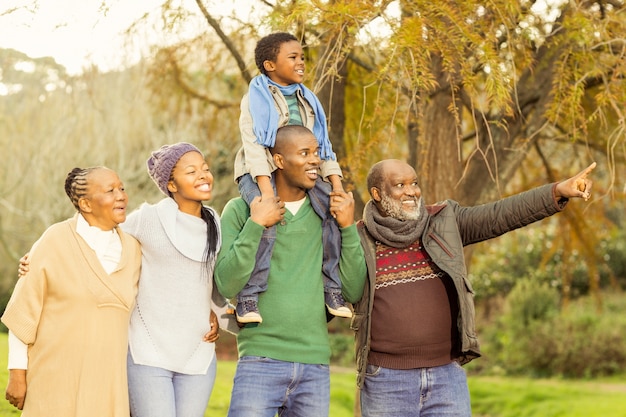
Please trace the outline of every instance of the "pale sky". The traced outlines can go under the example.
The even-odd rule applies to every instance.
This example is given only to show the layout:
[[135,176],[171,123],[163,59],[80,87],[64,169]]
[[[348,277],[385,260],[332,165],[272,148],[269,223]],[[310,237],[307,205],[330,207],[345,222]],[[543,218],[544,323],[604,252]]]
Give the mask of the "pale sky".
[[[158,30],[147,28],[132,39],[121,33],[146,12],[155,11],[164,0],[0,0],[0,48],[10,48],[18,50],[34,58],[52,56],[72,74],[80,73],[81,69],[94,63],[103,71],[120,67],[123,63],[136,61],[149,43],[167,44],[179,40],[160,34]],[[255,0],[203,0],[206,8],[215,16],[226,16],[234,9],[240,19],[250,19],[249,10]],[[185,26],[187,33],[179,33],[181,37],[190,36],[194,30],[201,31],[207,30],[207,23],[199,19],[196,26],[192,23]],[[198,6],[194,0],[176,0],[174,1],[199,14]],[[33,12],[23,9],[7,14],[8,10],[29,5],[35,1],[38,3],[38,9]],[[545,10],[546,3],[558,3],[565,0],[541,0],[535,5],[540,13]],[[109,8],[106,13],[99,8],[105,2]]]
[[[164,0],[106,0],[107,4],[110,8],[106,13],[99,9],[104,0],[39,0],[38,8],[34,13],[23,9],[6,15],[7,10],[32,3],[32,0],[0,0],[0,48],[10,48],[18,50],[34,58],[46,56],[52,56],[72,74],[80,73],[82,68],[93,62],[103,70],[114,68],[124,62],[124,56],[132,56],[131,60],[136,59],[141,48],[145,48],[150,37],[152,42],[167,43],[176,39],[160,39],[156,30],[148,30],[135,39],[120,34],[132,23],[145,13],[156,9]],[[230,10],[216,10],[216,6],[232,8],[232,3],[228,1],[205,1],[205,5],[213,14],[222,15],[230,12]],[[200,12],[194,0],[178,0],[189,9]],[[237,0],[239,7],[243,0]],[[204,21],[204,30],[208,27]],[[250,4],[248,0],[242,2]]]

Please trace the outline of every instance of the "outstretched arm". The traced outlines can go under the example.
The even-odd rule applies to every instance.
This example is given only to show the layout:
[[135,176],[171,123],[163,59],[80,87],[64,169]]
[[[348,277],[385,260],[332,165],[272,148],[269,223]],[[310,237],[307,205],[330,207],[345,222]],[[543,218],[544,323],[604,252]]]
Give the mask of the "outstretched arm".
[[592,184],[591,180],[587,178],[588,174],[596,167],[596,163],[594,162],[582,171],[570,178],[557,184],[555,190],[556,197],[569,198],[583,198],[586,202],[590,197]]

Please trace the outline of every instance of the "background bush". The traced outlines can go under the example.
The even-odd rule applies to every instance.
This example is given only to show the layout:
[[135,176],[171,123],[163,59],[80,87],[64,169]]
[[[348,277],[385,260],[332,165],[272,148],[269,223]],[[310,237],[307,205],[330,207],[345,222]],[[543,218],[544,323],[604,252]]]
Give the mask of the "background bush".
[[560,311],[558,291],[544,283],[528,278],[519,281],[506,299],[504,314],[487,327],[481,337],[485,358],[478,359],[484,364],[474,365],[476,370],[485,372],[546,377],[550,376],[584,378],[612,375],[623,372],[626,366],[626,300],[622,293],[603,294],[603,303],[600,311],[597,301],[591,297],[578,298],[566,308]]

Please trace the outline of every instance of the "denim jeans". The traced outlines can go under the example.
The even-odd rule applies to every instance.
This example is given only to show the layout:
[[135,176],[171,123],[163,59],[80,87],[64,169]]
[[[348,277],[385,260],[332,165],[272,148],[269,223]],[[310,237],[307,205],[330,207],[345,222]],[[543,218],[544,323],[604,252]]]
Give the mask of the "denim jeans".
[[371,365],[367,365],[367,371],[360,397],[362,413],[362,417],[438,417],[442,416],[459,417],[471,417],[470,399],[465,370],[455,361],[447,365],[437,367],[402,370],[389,369]]
[[[341,247],[341,236],[338,224],[329,212],[331,185],[318,178],[315,185],[308,193],[313,209],[322,220],[323,260],[322,271],[324,278],[324,291],[341,293],[341,283],[339,273],[339,262]],[[264,230],[256,256],[256,264],[248,282],[237,297],[237,301],[252,300],[258,300],[258,294],[266,290],[269,273],[271,255],[276,237],[276,225]],[[244,174],[238,181],[239,192],[244,200],[249,205],[255,197],[260,196],[260,190],[249,174]],[[274,180],[272,176],[272,185]]]
[[228,417],[273,417],[277,415],[281,417],[327,417],[329,412],[330,390],[330,373],[328,365],[294,363],[281,361],[263,357],[247,356],[239,359],[234,380]]
[[205,413],[215,380],[217,364],[218,359],[214,358],[205,375],[193,375],[177,373],[160,368],[135,364],[129,351],[127,362],[130,408],[132,417],[203,417]]

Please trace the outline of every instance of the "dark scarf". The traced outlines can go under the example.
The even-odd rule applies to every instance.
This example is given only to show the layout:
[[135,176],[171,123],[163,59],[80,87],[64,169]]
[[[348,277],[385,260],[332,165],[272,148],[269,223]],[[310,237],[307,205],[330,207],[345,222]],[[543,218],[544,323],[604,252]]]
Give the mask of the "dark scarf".
[[396,248],[405,248],[420,239],[426,225],[428,218],[428,214],[423,202],[421,205],[421,214],[419,220],[401,220],[388,216],[381,215],[377,207],[371,199],[365,204],[363,220],[367,229],[372,236],[377,240],[388,246]]

